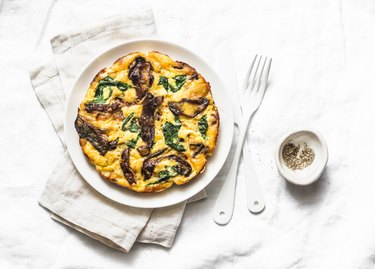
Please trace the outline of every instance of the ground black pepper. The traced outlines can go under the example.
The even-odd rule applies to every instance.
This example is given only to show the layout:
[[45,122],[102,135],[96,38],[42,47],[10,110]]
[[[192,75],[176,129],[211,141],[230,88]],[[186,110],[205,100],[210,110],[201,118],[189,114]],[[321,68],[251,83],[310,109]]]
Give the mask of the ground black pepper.
[[315,153],[313,149],[309,147],[306,143],[304,143],[302,148],[300,144],[297,144],[290,142],[286,144],[285,144],[282,150],[282,158],[285,165],[289,168],[293,170],[301,170],[311,165],[314,160],[315,156]]

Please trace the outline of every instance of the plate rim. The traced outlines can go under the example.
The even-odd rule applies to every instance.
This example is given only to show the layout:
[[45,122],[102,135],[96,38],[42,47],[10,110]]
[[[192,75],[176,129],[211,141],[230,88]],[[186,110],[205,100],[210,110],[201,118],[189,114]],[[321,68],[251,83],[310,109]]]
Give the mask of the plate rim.
[[[225,88],[226,86],[212,65],[208,64],[208,62],[193,50],[186,46],[183,46],[177,43],[158,38],[138,38],[125,41],[109,47],[103,50],[95,56],[83,67],[75,78],[68,94],[64,114],[64,135],[66,139],[66,147],[74,166],[85,181],[96,191],[112,201],[128,206],[139,208],[159,208],[174,205],[186,200],[194,196],[208,186],[216,177],[222,168],[229,154],[233,140],[234,120],[232,103],[228,102],[227,106],[231,113],[229,113],[230,123],[228,119],[228,124],[231,130],[230,139],[227,137],[225,138],[231,140],[226,144],[230,144],[225,149],[224,155],[221,157],[222,161],[221,165],[217,169],[217,170],[212,176],[212,178],[203,183],[203,185],[187,197],[183,197],[172,202],[166,202],[151,206],[153,207],[131,203],[125,203],[113,197],[109,196],[85,177],[80,168],[79,160],[72,153],[72,146],[69,138],[70,136],[66,127],[70,123],[69,118],[69,106],[72,102],[74,90],[84,74],[93,64],[106,54],[121,47],[141,42],[154,42],[170,46],[189,53],[199,61],[205,64],[210,71],[221,86],[221,88]],[[223,89],[220,90],[221,94],[229,98],[227,91]],[[126,188],[119,186],[115,186],[123,189],[126,191],[134,192]],[[94,170],[96,168],[90,163],[90,164]],[[83,156],[87,161],[87,157]],[[201,175],[198,173],[197,177]],[[220,120],[220,126],[222,123]],[[217,144],[215,150],[217,150]],[[84,154],[81,149],[81,153]]]

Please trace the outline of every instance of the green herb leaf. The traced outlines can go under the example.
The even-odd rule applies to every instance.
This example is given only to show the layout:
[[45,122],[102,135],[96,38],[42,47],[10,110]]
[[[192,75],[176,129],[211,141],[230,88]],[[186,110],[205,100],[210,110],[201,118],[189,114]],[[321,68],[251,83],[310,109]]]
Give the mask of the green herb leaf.
[[165,76],[160,76],[159,80],[158,85],[162,85],[167,92],[169,88],[168,78],[164,77]]
[[[95,93],[93,102],[96,103],[104,103],[111,97],[112,93],[112,88],[110,87],[116,87],[121,91],[125,91],[130,88],[132,88],[132,86],[120,81],[115,80],[109,76],[107,76],[98,82]],[[109,87],[109,94],[105,94],[105,88],[106,88]]]
[[137,136],[137,138],[126,141],[125,144],[129,147],[133,149],[136,147],[137,142],[139,138],[139,136]]
[[138,126],[134,118],[133,118],[130,123],[129,129],[128,130],[133,133],[136,133],[140,132],[141,129],[140,126]]
[[128,130],[133,133],[137,133],[140,132],[141,128],[140,127],[136,122],[136,119],[138,118],[133,118],[134,114],[134,111],[127,116],[122,125],[122,131],[124,131]]
[[181,126],[181,122],[178,116],[176,114],[174,118],[175,121],[175,125],[180,126]]
[[173,177],[177,176],[179,174],[178,170],[178,166],[176,165],[174,166],[165,166],[166,170],[163,170],[158,173],[158,180],[147,184],[147,185],[151,185],[166,181]]
[[165,166],[166,170],[160,171],[158,174],[158,179],[159,182],[165,180],[170,179],[168,178],[174,177],[178,175],[178,166],[176,165],[174,166]]
[[112,77],[108,76],[104,78],[98,82],[98,85],[103,85],[107,86],[114,85],[115,81]]
[[169,171],[170,177],[174,177],[178,175],[179,174],[179,170],[177,165],[175,165],[171,167],[167,167],[167,171]]
[[130,88],[132,88],[132,86],[131,86],[126,83],[119,81],[117,81],[117,85],[116,85],[119,90],[124,92],[125,91],[129,89]]
[[163,76],[160,76],[159,80],[158,85],[162,85],[167,92],[170,91],[174,93],[180,90],[186,81],[187,80],[187,76],[185,75],[178,75],[173,78],[175,81],[175,87],[173,86],[168,82],[168,78]]
[[103,86],[113,86],[117,87],[120,91],[124,91],[129,90],[127,89],[134,87],[124,82],[115,80],[109,76],[108,76],[106,77],[100,81],[99,82],[98,86],[102,85]]
[[185,149],[183,145],[179,144],[180,140],[178,136],[179,129],[181,128],[181,123],[176,125],[175,125],[170,122],[166,122],[163,126],[162,130],[165,139],[165,143],[172,148],[178,151],[185,151]]
[[126,124],[131,120],[134,115],[134,112],[133,112],[129,114],[125,119],[122,125],[122,131],[125,131],[126,129]]
[[172,143],[168,145],[170,146],[174,149],[180,152],[186,151],[185,150],[185,149],[183,145],[175,143]]
[[185,75],[179,75],[174,77],[175,81],[176,87],[178,90],[181,89],[182,85],[183,86],[187,79],[187,76]]
[[[94,98],[93,103],[100,104],[104,103],[111,97],[112,93],[113,92],[111,87],[104,86],[102,87],[98,87],[95,94]],[[107,91],[104,90],[108,89],[107,90]]]
[[169,179],[169,172],[166,170],[164,170],[160,172],[159,171],[158,176],[159,180],[156,182],[160,182],[160,181]]
[[201,134],[204,139],[207,139],[206,132],[207,134],[208,124],[207,119],[207,115],[205,115],[199,120],[198,124],[198,128]]

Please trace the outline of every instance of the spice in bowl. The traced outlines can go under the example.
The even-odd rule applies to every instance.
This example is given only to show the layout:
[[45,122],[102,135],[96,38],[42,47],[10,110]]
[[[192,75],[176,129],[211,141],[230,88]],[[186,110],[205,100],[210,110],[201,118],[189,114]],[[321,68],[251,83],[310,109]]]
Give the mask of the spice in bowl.
[[282,149],[282,159],[284,164],[289,168],[293,170],[301,170],[311,165],[313,162],[315,158],[315,153],[313,149],[311,148],[305,143],[303,145],[292,143],[294,142],[287,142]]
[[296,130],[288,133],[281,137],[276,145],[275,156],[275,162],[279,173],[289,182],[301,186],[306,186],[315,182],[319,179],[323,172],[328,160],[328,149],[325,141],[320,133],[314,130],[301,129],[303,130]]

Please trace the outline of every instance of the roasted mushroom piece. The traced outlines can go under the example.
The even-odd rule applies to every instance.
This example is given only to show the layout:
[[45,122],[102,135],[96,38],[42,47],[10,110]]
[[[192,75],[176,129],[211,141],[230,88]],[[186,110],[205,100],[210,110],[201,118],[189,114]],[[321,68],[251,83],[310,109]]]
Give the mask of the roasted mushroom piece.
[[137,149],[140,155],[144,157],[145,156],[149,155],[150,153],[150,148],[146,145],[144,145],[137,148]]
[[120,109],[124,106],[124,102],[119,98],[118,97],[115,101],[109,104],[90,103],[86,104],[85,109],[86,111],[90,113],[96,111],[101,112],[105,112],[112,113]]
[[150,150],[153,145],[155,133],[155,125],[154,121],[155,115],[154,115],[156,110],[158,106],[160,106],[163,100],[163,96],[155,97],[150,93],[146,93],[145,98],[143,102],[142,113],[139,121],[141,129],[141,133],[140,134],[143,141],[144,141]]
[[115,101],[111,103],[107,104],[88,103],[85,107],[85,111],[89,113],[96,113],[97,118],[99,117],[103,118],[107,118],[112,117],[119,120],[123,120],[124,118],[121,108],[125,105],[125,102],[120,98],[116,97]]
[[193,152],[192,156],[194,159],[198,154],[205,152],[205,150],[207,150],[204,144],[200,143],[191,143],[189,146],[190,149],[194,150],[194,154]]
[[130,150],[131,149],[127,148],[122,152],[121,157],[121,159],[120,166],[123,172],[124,176],[130,184],[134,184],[136,183],[133,172],[129,165],[130,151]]
[[128,76],[135,86],[136,90],[137,97],[138,99],[142,99],[143,98],[145,94],[152,85],[154,80],[153,73],[152,75],[153,68],[150,62],[146,61],[145,58],[141,57],[137,57],[132,63],[129,67],[129,72]]
[[108,141],[108,138],[105,133],[101,130],[95,127],[91,124],[85,121],[82,117],[78,115],[75,121],[75,127],[79,135],[79,137],[88,140],[95,148],[101,155],[105,155],[108,151],[113,150],[115,149],[117,145],[118,139],[117,139],[113,141]]
[[167,149],[168,148],[164,148],[152,154],[145,159],[143,163],[142,170],[142,174],[145,175],[146,178],[150,178],[152,174],[153,169],[152,167],[152,171],[150,171],[152,163],[152,159],[158,156],[159,156],[164,153]]
[[196,73],[194,73],[190,76],[190,80],[197,80],[199,77],[198,73],[194,72]]
[[[146,159],[143,164],[142,170],[143,176],[144,174],[145,179],[149,179],[152,175],[155,167],[159,162],[165,159],[173,160],[177,162],[177,168],[178,174],[182,175],[186,177],[190,175],[192,168],[190,164],[182,158],[180,156],[174,155],[169,155],[165,156],[162,156],[158,158],[155,158],[155,156]],[[163,153],[161,151],[161,153],[159,155]]]
[[184,98],[180,100],[182,101],[176,102],[169,102],[168,105],[169,109],[171,110],[173,114],[178,115],[182,115],[191,118],[193,118],[203,111],[205,110],[209,103],[208,99],[204,98],[196,99],[192,99]]

